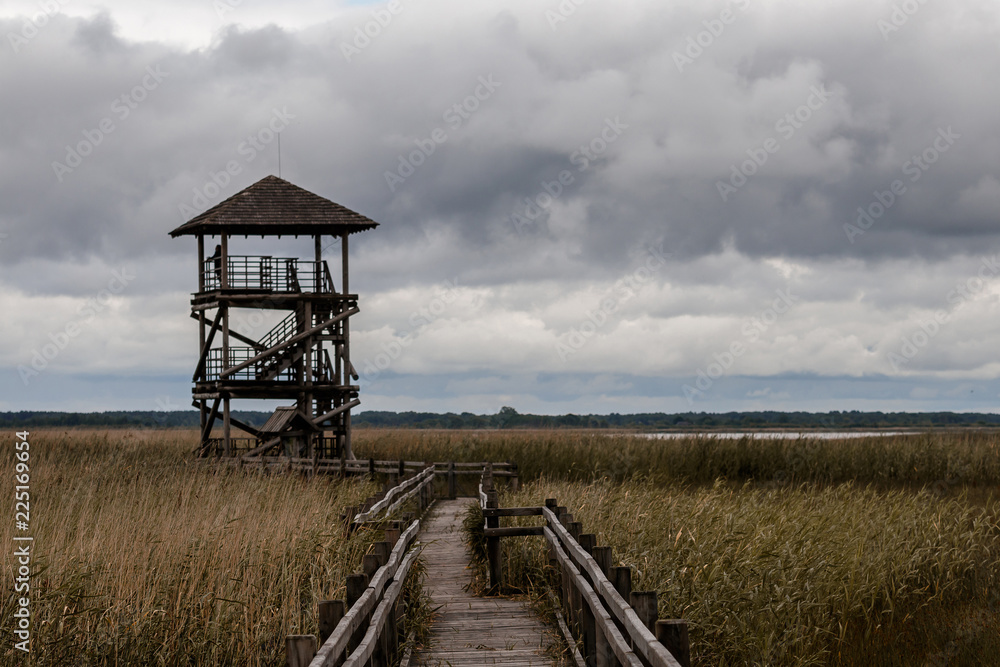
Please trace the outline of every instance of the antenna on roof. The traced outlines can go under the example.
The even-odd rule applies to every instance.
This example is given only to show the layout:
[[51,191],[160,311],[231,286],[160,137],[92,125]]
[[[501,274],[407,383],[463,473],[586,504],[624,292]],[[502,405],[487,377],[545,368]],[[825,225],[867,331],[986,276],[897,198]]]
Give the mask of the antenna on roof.
[[279,132],[277,133],[278,153],[278,172],[279,179],[281,176],[281,143],[280,139],[281,133]]

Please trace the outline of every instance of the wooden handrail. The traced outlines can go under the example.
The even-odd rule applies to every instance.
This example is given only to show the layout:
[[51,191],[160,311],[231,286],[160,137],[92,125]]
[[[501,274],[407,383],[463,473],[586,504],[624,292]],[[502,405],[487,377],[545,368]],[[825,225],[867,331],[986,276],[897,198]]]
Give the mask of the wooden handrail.
[[[388,491],[383,499],[374,504],[369,510],[357,514],[354,518],[354,523],[360,523],[371,520],[385,510],[385,514],[390,514],[394,509],[413,496],[419,489],[424,487],[428,482],[433,480],[434,470],[432,466],[428,466],[425,470],[418,475],[405,481]],[[400,494],[406,494],[397,501],[393,502]]]
[[393,582],[386,591],[381,601],[374,610],[364,637],[350,657],[343,663],[343,667],[357,667],[365,665],[371,658],[375,650],[377,641],[384,629],[393,605],[395,604],[400,594],[407,575],[411,566],[418,556],[419,550],[415,549],[408,553],[395,574]]
[[[414,551],[407,553],[419,530],[420,522],[415,520],[400,537],[392,551],[387,562],[376,571],[364,593],[344,616],[310,662],[308,667],[333,667],[345,652],[352,637],[382,600],[386,585],[395,578],[403,580],[418,552]],[[401,589],[401,585],[392,591],[397,595]]]
[[[600,630],[600,635],[624,667],[643,667],[643,663],[634,652],[613,621],[600,597],[575,565],[561,544],[560,538],[547,526],[542,528],[544,535],[554,551],[563,569],[564,574],[568,574],[584,601],[591,610]],[[597,642],[599,652],[606,650],[600,638]],[[679,667],[675,660],[670,667]],[[641,646],[642,642],[635,642]]]
[[360,405],[360,399],[354,399],[347,403],[346,403],[323,415],[312,420],[315,425],[318,425],[324,421]]
[[654,667],[682,667],[639,618],[635,611],[619,593],[607,578],[591,555],[586,552],[561,523],[551,509],[543,507],[543,514],[551,531],[559,540],[571,558],[589,577],[594,584],[594,589],[604,601],[605,605],[628,632],[642,656]]
[[[589,612],[585,617],[585,627],[589,624],[587,650],[599,665],[617,662],[626,667],[682,667],[681,663],[660,641],[607,577],[599,564],[566,527],[549,506],[497,508],[491,469],[487,468],[483,473],[479,488],[479,500],[484,516],[484,535],[487,541],[491,588],[499,593],[501,572],[499,538],[540,534],[545,537],[562,569],[564,585],[568,582],[576,591]],[[546,526],[501,528],[498,519],[504,516],[529,516],[540,515],[545,518]],[[595,543],[590,534],[590,546]],[[685,640],[684,656],[687,648]]]

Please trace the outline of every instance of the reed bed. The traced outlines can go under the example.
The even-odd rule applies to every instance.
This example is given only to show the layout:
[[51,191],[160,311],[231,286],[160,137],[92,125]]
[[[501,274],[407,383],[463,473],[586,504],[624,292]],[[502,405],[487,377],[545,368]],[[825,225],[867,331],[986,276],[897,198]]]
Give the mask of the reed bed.
[[[660,618],[684,618],[690,621],[695,665],[790,665],[995,665],[1000,648],[1000,504],[972,507],[963,497],[945,498],[930,492],[882,491],[850,485],[766,489],[718,484],[711,487],[678,488],[637,481],[623,485],[606,480],[584,483],[540,478],[515,493],[502,493],[501,506],[537,505],[552,497],[568,507],[587,532],[596,532],[599,544],[613,546],[617,564],[633,567],[633,590],[657,590]],[[506,580],[530,590],[542,585],[546,558],[543,541],[537,538],[505,539]]]
[[[728,440],[709,437],[657,440],[626,434],[555,431],[393,431],[355,430],[355,450],[360,456],[394,460],[516,461],[519,465],[523,489],[502,496],[503,505],[535,504],[553,496],[615,551],[619,563],[636,568],[635,588],[659,591],[662,617],[685,617],[692,622],[692,643],[698,665],[981,665],[1000,655],[1000,505],[993,499],[1000,484],[999,438],[991,432],[942,433],[844,440]],[[190,457],[198,435],[191,431],[32,431],[33,651],[27,665],[282,664],[286,634],[316,634],[316,601],[344,596],[344,583],[376,536],[362,531],[346,539],[339,523],[340,512],[375,492],[372,482],[211,470]],[[547,574],[541,539],[506,539],[508,579],[537,592]],[[14,607],[12,561],[3,565],[0,623],[10,629]],[[3,632],[0,663],[13,663],[13,635]],[[0,477],[13,479],[13,457],[2,457]],[[417,602],[408,613],[425,626],[427,610]],[[12,524],[0,526],[0,539],[11,545]],[[11,451],[12,434],[2,435],[0,445]]]
[[[309,481],[297,476],[215,471],[195,462],[190,454],[198,435],[187,431],[32,431],[31,532],[35,536],[32,584],[32,654],[23,664],[44,665],[277,665],[284,664],[284,639],[287,634],[317,634],[316,603],[322,599],[343,598],[346,575],[356,570],[373,537],[362,530],[346,540],[339,517],[344,507],[358,503],[375,491],[372,483],[319,478]],[[14,605],[12,560],[4,559],[0,616],[3,628],[11,628]],[[4,664],[14,664],[12,632],[4,631],[0,646]],[[0,479],[13,480],[13,457],[0,459]],[[0,527],[1,543],[12,545],[12,521]],[[3,436],[4,451],[12,451],[11,436]]]
[[677,439],[653,439],[634,434],[618,434],[601,431],[513,430],[483,431],[433,431],[362,429],[355,431],[355,450],[364,457],[449,461],[513,461],[518,463],[522,479],[549,478],[583,481],[604,478],[620,481],[640,479],[663,483],[713,484],[716,479],[774,485],[794,485],[804,482],[876,484],[886,486],[933,486],[939,494],[967,487],[995,487],[1000,485],[1000,435],[992,431],[950,432],[827,440],[808,437],[776,440],[748,438],[732,439],[696,435]]

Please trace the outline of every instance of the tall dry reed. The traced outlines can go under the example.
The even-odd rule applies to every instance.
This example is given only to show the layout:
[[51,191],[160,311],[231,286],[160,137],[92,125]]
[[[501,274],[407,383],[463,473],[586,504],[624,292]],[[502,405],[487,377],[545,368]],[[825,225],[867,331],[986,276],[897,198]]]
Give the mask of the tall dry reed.
[[[322,478],[307,481],[297,476],[214,471],[196,463],[190,455],[198,434],[182,431],[38,431],[31,433],[31,532],[35,538],[31,598],[33,639],[30,665],[156,665],[283,664],[285,634],[316,633],[316,601],[342,597],[346,575],[356,570],[372,536],[361,532],[346,540],[339,519],[342,508],[359,502],[374,491],[370,483]],[[7,558],[2,574],[4,597],[0,599],[2,626],[10,629],[14,606],[12,566]],[[0,652],[6,665],[15,658],[11,633],[4,630]],[[0,459],[0,479],[9,485],[14,475],[12,456]],[[12,545],[12,524],[0,526],[0,542]],[[4,436],[3,452],[14,449]]]
[[[503,506],[537,505],[549,497],[568,507],[587,532],[597,533],[599,544],[613,546],[617,563],[634,568],[633,590],[657,590],[661,617],[689,619],[694,654],[698,665],[921,665],[953,643],[957,648],[947,655],[951,666],[995,663],[975,662],[982,651],[1000,651],[1000,503],[976,508],[960,498],[943,498],[930,492],[882,491],[852,485],[766,489],[719,484],[712,487],[682,488],[635,482],[620,485],[604,480],[587,484],[540,479],[500,498]],[[508,574],[515,582],[536,582],[545,558],[541,539],[527,538],[507,544]],[[948,624],[964,627],[964,643],[955,645],[956,631]]]
[[634,434],[615,434],[602,431],[520,430],[466,431],[437,431],[361,429],[355,432],[356,450],[366,457],[447,461],[515,461],[524,480],[543,476],[584,481],[606,477],[618,481],[640,478],[657,482],[709,484],[720,478],[740,482],[750,480],[766,484],[795,484],[808,481],[828,483],[855,482],[861,484],[937,486],[939,492],[966,486],[1000,486],[1000,435],[989,431],[951,432],[828,440],[807,437],[787,439],[724,439],[710,435],[658,440]]

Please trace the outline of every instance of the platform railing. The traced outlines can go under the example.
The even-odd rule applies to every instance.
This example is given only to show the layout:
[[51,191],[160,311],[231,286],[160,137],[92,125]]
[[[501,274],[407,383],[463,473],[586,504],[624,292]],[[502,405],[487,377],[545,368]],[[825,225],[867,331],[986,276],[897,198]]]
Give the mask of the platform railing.
[[[329,293],[334,292],[331,275],[325,261],[318,262],[284,257],[230,255],[226,261],[227,277],[227,289],[257,292],[284,293],[316,292]],[[205,291],[214,291],[222,288],[222,259],[213,256],[205,259],[202,264],[202,276]]]
[[[299,360],[292,362],[288,367],[269,377],[265,377],[288,356],[304,356],[304,350],[289,348],[284,355],[277,355],[263,359],[228,375],[226,380],[245,381],[258,381],[263,379],[286,382],[297,380],[297,368],[301,365]],[[219,380],[224,368],[229,368],[244,362],[260,353],[256,348],[244,346],[230,346],[228,364],[223,365],[223,351],[220,347],[210,349],[206,358],[204,379],[209,382]],[[330,379],[325,374],[328,367],[326,358],[315,354],[312,357],[312,377],[314,381],[320,379]]]

